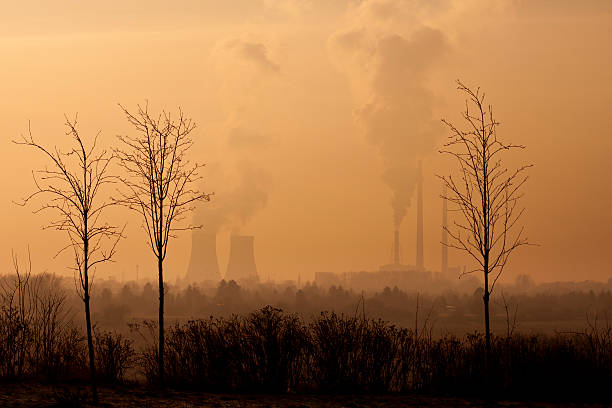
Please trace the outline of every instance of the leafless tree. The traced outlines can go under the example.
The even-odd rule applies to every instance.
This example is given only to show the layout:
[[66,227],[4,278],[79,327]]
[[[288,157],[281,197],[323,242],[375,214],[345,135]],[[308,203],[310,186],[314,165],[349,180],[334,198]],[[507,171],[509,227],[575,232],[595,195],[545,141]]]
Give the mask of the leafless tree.
[[31,279],[31,256],[28,248],[28,264],[24,271],[20,266],[16,254],[12,251],[13,268],[15,273],[13,277],[5,276],[0,279],[0,314],[3,325],[2,329],[6,345],[8,346],[1,357],[2,365],[1,369],[3,376],[21,378],[24,368],[28,351],[27,343],[31,336],[30,329],[35,316],[35,303],[32,294],[33,279]]
[[498,138],[496,130],[499,124],[494,118],[491,105],[485,105],[485,94],[478,89],[473,91],[457,79],[458,89],[467,95],[465,111],[461,114],[467,125],[465,130],[460,129],[447,120],[441,119],[450,130],[450,135],[441,152],[455,158],[459,167],[459,177],[447,176],[440,176],[447,188],[447,194],[443,196],[459,215],[454,221],[452,227],[445,227],[451,239],[447,246],[466,252],[479,266],[463,273],[482,272],[484,277],[484,293],[483,297],[485,321],[486,357],[490,355],[491,345],[489,310],[489,298],[512,253],[520,246],[528,245],[528,241],[524,234],[524,226],[517,226],[525,210],[519,202],[523,195],[522,188],[528,179],[526,171],[532,165],[524,165],[510,171],[502,162],[503,154],[511,150],[524,148],[524,146],[505,142]]
[[194,143],[190,136],[195,127],[195,123],[184,115],[181,109],[175,119],[168,111],[154,117],[148,112],[148,104],[143,107],[138,105],[136,113],[132,114],[127,109],[120,105],[129,123],[134,126],[136,132],[134,136],[119,136],[122,147],[115,151],[121,167],[125,170],[125,175],[121,179],[125,187],[117,201],[140,214],[143,220],[143,227],[147,234],[149,244],[157,260],[158,268],[159,300],[159,346],[158,350],[159,380],[162,385],[164,377],[164,298],[163,263],[167,253],[169,239],[175,237],[175,232],[197,228],[199,226],[179,225],[199,201],[209,201],[211,195],[202,192],[193,187],[201,178],[199,172],[204,165],[190,162],[187,158],[187,153]]
[[112,260],[123,231],[101,220],[104,210],[115,202],[100,200],[100,193],[105,186],[114,182],[114,178],[108,172],[109,165],[113,159],[113,155],[104,149],[100,150],[95,147],[99,134],[97,134],[90,148],[86,148],[77,128],[77,119],[71,120],[66,117],[67,136],[72,138],[77,146],[63,153],[59,148],[47,149],[34,140],[30,126],[26,135],[14,143],[35,148],[44,154],[51,163],[50,167],[33,172],[35,191],[18,204],[25,205],[41,195],[45,200],[34,212],[51,211],[55,217],[43,228],[66,231],[70,242],[57,253],[72,249],[74,254],[75,284],[77,291],[84,303],[93,401],[96,405],[98,400],[90,305],[90,297],[95,267],[99,264]]

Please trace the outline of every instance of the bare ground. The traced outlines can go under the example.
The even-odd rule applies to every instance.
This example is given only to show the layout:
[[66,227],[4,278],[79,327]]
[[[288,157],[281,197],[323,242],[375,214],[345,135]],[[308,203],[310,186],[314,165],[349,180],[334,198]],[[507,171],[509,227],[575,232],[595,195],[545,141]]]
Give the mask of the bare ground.
[[[162,407],[175,408],[206,407],[290,407],[294,408],[319,407],[345,407],[349,408],[372,407],[459,407],[472,408],[497,407],[501,408],[528,407],[540,408],[559,407],[587,407],[596,408],[608,406],[601,404],[528,402],[522,401],[492,401],[473,399],[435,397],[412,395],[303,395],[299,394],[279,395],[258,395],[220,394],[167,391],[162,392],[140,387],[130,387],[126,388],[101,388],[100,393],[100,407],[119,407],[152,408]],[[68,385],[56,386],[34,383],[0,383],[0,407],[89,407],[88,388],[84,386]]]

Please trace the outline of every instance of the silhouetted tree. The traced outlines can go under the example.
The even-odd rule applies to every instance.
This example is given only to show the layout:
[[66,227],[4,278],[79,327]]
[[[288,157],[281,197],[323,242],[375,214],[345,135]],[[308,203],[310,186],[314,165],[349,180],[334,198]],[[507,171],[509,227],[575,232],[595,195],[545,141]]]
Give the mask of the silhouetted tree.
[[103,211],[114,202],[99,199],[100,190],[106,185],[113,183],[115,178],[106,172],[114,156],[105,150],[97,151],[96,144],[99,134],[98,132],[90,148],[86,148],[77,128],[77,118],[71,121],[66,117],[67,136],[71,137],[76,143],[75,147],[66,152],[61,152],[56,146],[52,151],[35,142],[30,127],[27,135],[14,143],[33,147],[42,152],[51,162],[51,167],[32,173],[36,190],[19,204],[25,205],[36,197],[43,196],[47,199],[35,212],[49,210],[57,215],[46,227],[67,232],[70,243],[58,252],[71,248],[74,252],[76,287],[85,307],[86,326],[93,401],[96,405],[98,401],[96,382],[96,374],[90,306],[90,298],[94,267],[98,264],[112,260],[119,240],[123,233],[114,226],[100,220]]
[[472,91],[457,79],[458,89],[467,95],[466,108],[462,115],[467,124],[467,130],[462,130],[443,118],[443,123],[447,125],[451,133],[441,152],[452,156],[457,160],[459,167],[459,177],[454,179],[452,175],[441,177],[447,188],[447,194],[442,197],[454,206],[460,215],[454,222],[454,228],[445,227],[451,239],[447,245],[465,252],[478,263],[478,268],[463,273],[483,272],[484,280],[484,293],[482,297],[484,304],[486,346],[486,359],[491,351],[489,304],[490,295],[510,256],[518,247],[528,244],[528,240],[523,236],[524,226],[515,231],[519,220],[524,212],[524,208],[519,206],[519,201],[522,196],[521,188],[528,178],[524,171],[532,165],[524,165],[514,170],[510,170],[502,164],[502,154],[514,149],[523,149],[525,146],[502,142],[499,138],[496,131],[499,124],[494,118],[491,105],[484,105],[485,95],[479,89]]
[[36,288],[36,279],[31,279],[31,255],[28,247],[28,262],[25,270],[20,267],[16,253],[12,252],[12,258],[15,275],[13,279],[6,277],[0,280],[0,300],[2,319],[2,330],[4,334],[5,342],[9,347],[1,354],[5,369],[0,370],[5,376],[20,378],[23,373],[28,351],[27,345],[30,335],[29,330],[36,316],[36,305],[32,293]]
[[169,238],[174,237],[173,232],[198,228],[193,226],[175,226],[193,209],[196,202],[210,199],[210,194],[203,193],[192,186],[201,178],[198,172],[204,165],[190,163],[186,156],[193,143],[190,135],[196,126],[191,119],[185,118],[181,109],[176,119],[166,111],[154,118],[148,111],[148,105],[137,107],[137,111],[134,115],[120,105],[129,123],[133,125],[136,131],[136,136],[118,136],[123,147],[115,150],[121,166],[127,174],[121,179],[125,187],[118,202],[139,213],[144,221],[143,227],[147,233],[150,246],[157,259],[158,267],[159,299],[159,350],[158,359],[160,384],[164,377],[164,300],[163,263],[167,253]]

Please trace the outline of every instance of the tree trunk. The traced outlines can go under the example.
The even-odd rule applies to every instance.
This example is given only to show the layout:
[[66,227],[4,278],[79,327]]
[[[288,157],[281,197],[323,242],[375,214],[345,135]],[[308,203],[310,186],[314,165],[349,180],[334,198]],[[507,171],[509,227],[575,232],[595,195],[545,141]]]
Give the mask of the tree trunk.
[[488,271],[489,263],[488,256],[485,256],[484,265],[485,274],[484,275],[484,291],[483,300],[484,304],[485,334],[485,366],[488,373],[491,350],[490,318],[489,315],[489,301],[490,295],[488,277]]
[[[92,331],[90,307],[89,278],[88,276],[89,248],[89,242],[87,234],[84,240],[83,238],[84,259],[83,257],[83,276],[84,280],[83,293],[83,300],[85,304],[86,325],[90,370],[93,405],[98,405],[98,397],[96,379],[95,360]],[[85,213],[84,220],[84,225],[85,233],[88,234],[88,222],[87,213]]]
[[90,373],[91,379],[92,397],[94,405],[98,405],[98,397],[96,379],[95,359],[93,341],[91,321],[90,304],[89,291],[87,290],[84,295],[86,321],[87,337],[89,356]]
[[158,267],[159,289],[159,314],[158,318],[159,328],[159,354],[158,358],[159,372],[159,377],[160,385],[163,385],[164,377],[164,346],[165,342],[164,333],[164,295],[163,272],[163,261],[160,255],[158,258]]

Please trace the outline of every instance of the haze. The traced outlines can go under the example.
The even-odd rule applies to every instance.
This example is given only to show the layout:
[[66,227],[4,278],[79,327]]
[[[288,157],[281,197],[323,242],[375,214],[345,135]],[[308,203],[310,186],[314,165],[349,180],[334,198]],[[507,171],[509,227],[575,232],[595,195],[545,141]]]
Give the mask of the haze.
[[[521,249],[513,257],[502,280],[512,281],[519,274],[529,274],[537,281],[566,280],[606,280],[611,277],[609,258],[612,225],[610,175],[612,85],[609,80],[612,56],[612,2],[536,1],[267,0],[205,1],[108,1],[97,4],[64,0],[3,2],[0,18],[0,68],[3,139],[1,221],[5,231],[0,237],[5,272],[10,269],[10,249],[23,254],[30,246],[34,269],[68,275],[69,258],[52,258],[66,239],[61,232],[40,230],[49,217],[12,203],[33,191],[31,171],[44,166],[43,156],[10,142],[31,127],[34,136],[46,146],[68,147],[63,115],[78,115],[81,132],[89,141],[99,129],[103,145],[116,144],[116,135],[132,132],[116,103],[132,108],[147,101],[153,111],[182,109],[198,123],[191,159],[205,163],[203,190],[216,192],[211,204],[203,204],[194,217],[210,229],[218,229],[219,263],[224,271],[231,231],[254,235],[257,266],[262,279],[312,279],[315,272],[374,270],[390,261],[394,224],[401,220],[402,260],[414,264],[416,214],[412,173],[418,160],[422,161],[424,177],[424,267],[434,271],[440,269],[441,185],[434,175],[452,173],[454,163],[437,152],[448,133],[438,119],[457,120],[464,105],[453,80],[484,89],[500,123],[499,135],[528,147],[508,164],[533,163],[523,203],[528,210],[523,221],[530,240],[541,246]],[[133,279],[138,264],[141,277],[155,278],[154,262],[137,218],[122,210],[113,212],[117,224],[128,223],[127,238],[121,242],[115,263],[101,267],[96,276]],[[166,276],[171,281],[186,274],[191,248],[191,237],[187,232],[170,244]],[[448,263],[462,267],[468,260],[451,250]]]

